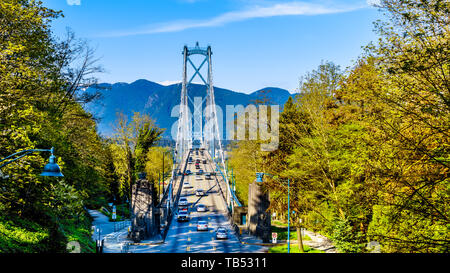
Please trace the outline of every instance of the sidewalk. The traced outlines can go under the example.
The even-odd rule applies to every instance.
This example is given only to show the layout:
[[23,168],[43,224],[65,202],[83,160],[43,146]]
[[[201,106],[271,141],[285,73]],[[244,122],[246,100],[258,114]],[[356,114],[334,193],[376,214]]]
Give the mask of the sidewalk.
[[305,230],[305,235],[309,236],[312,239],[309,241],[303,241],[303,244],[315,249],[323,251],[326,253],[337,253],[337,250],[330,239],[326,238],[326,237],[307,230]]
[[[94,210],[88,210],[89,214],[94,218],[92,225],[94,231],[91,238],[95,241],[98,240],[104,240],[104,253],[121,253],[123,243],[127,242],[128,227],[130,223],[129,221],[117,222],[110,222],[108,217],[98,211]],[[115,225],[117,230],[115,232]],[[122,228],[119,230],[118,228]]]

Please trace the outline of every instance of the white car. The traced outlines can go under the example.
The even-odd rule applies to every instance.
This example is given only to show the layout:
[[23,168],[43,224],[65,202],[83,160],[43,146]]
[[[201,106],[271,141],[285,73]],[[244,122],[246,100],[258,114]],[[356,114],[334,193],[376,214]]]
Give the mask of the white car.
[[188,205],[188,201],[186,197],[180,197],[179,201],[179,205],[182,206],[186,206]]
[[207,208],[206,205],[202,204],[199,204],[197,207],[197,212],[206,212]]
[[217,240],[222,239],[226,239],[224,240],[228,239],[228,234],[227,229],[223,227],[219,227],[216,231],[216,238]]
[[205,221],[199,221],[197,225],[197,231],[207,231],[208,229],[208,223]]
[[198,180],[202,180],[202,177],[200,175],[196,175],[196,178],[194,179]]
[[186,188],[192,188],[192,187],[189,182],[188,183],[187,181],[183,183],[183,187]]
[[202,190],[204,189],[197,189],[196,192],[196,196],[204,196],[205,194],[206,193]]

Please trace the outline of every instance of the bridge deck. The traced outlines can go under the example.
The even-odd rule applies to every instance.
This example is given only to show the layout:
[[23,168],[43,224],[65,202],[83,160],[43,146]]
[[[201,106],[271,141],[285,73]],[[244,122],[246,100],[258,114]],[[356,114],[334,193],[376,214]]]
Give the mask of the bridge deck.
[[[238,253],[263,252],[267,251],[266,247],[241,244],[230,224],[227,205],[225,200],[226,194],[225,182],[220,174],[210,180],[206,180],[204,175],[198,176],[194,174],[188,176],[178,177],[174,184],[174,195],[179,192],[181,196],[188,198],[188,208],[190,216],[190,221],[186,222],[178,222],[175,215],[173,216],[164,244],[150,246],[133,246],[130,250],[134,253]],[[195,167],[195,159],[201,159],[200,167],[205,172],[216,172],[216,168],[208,153],[205,151],[204,155],[191,154],[194,160],[193,164],[187,164],[187,158],[182,167],[186,166],[186,170],[190,170],[194,173],[198,171]],[[215,231],[219,226],[224,227],[228,230],[228,240],[216,240]],[[197,221],[208,221],[208,231],[197,231]],[[206,212],[197,212],[197,208],[199,204],[205,205],[208,209]],[[207,194],[204,196],[195,196],[196,189],[203,189]],[[205,158],[208,162],[206,165],[202,163]],[[174,206],[174,211],[178,210],[178,206]],[[185,183],[185,182],[189,182],[189,186]]]

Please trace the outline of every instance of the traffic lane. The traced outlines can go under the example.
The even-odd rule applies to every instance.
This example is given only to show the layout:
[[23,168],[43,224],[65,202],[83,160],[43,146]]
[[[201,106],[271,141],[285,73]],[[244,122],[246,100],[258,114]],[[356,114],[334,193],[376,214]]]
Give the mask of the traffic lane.
[[[215,238],[215,230],[217,226],[212,219],[220,215],[218,213],[220,210],[216,207],[214,197],[215,185],[211,185],[209,181],[205,181],[204,175],[200,175],[201,179],[199,180],[191,178],[191,182],[195,189],[202,189],[206,192],[206,196],[191,196],[190,201],[192,201],[192,208],[191,219],[194,231],[191,233],[190,240],[191,243],[190,252],[203,253],[215,252],[216,248],[214,240]],[[197,231],[197,225],[198,221],[206,221],[208,224],[208,231]],[[205,212],[197,212],[196,209],[199,204],[205,205],[209,210]],[[199,156],[194,159],[194,163],[198,157],[202,162],[205,157]],[[195,168],[195,173],[200,170]],[[203,165],[202,170],[206,171]]]
[[[190,179],[190,183],[194,186],[192,194],[189,195],[188,200],[190,204],[191,214],[190,220],[191,224],[191,228],[189,236],[189,240],[190,244],[189,252],[204,253],[210,252],[212,250],[210,228],[206,231],[197,231],[197,227],[198,221],[206,221],[209,223],[208,216],[211,211],[215,210],[211,203],[208,199],[208,195],[204,196],[195,196],[195,190],[201,188],[203,189],[203,180],[196,180],[193,175]],[[197,212],[196,209],[199,204],[203,204],[208,208],[208,212]]]
[[[221,194],[218,190],[217,184],[215,180],[205,180],[203,175],[203,180],[195,180],[196,187],[206,190],[207,195],[197,199],[196,203],[205,205],[209,208],[208,212],[194,212],[198,219],[199,220],[208,221],[208,231],[202,231],[197,233],[194,238],[194,242],[198,244],[194,250],[194,252],[220,252],[229,253],[230,248],[227,243],[218,242],[215,237],[217,228],[221,226],[230,229],[230,227],[224,215],[224,206],[218,206],[218,204],[224,203]],[[239,243],[237,239],[235,240],[230,240],[230,242],[235,244],[235,248],[239,253]],[[206,167],[204,171],[209,171]]]
[[[212,180],[207,180],[211,183],[215,184],[217,188],[216,197],[216,206],[221,203],[220,209],[223,213],[217,215],[215,219],[220,224],[217,224],[227,229],[228,233],[228,240],[215,240],[216,252],[225,253],[267,253],[267,247],[260,246],[256,245],[250,245],[242,244],[237,236],[234,231],[226,215],[228,209],[225,201],[220,190],[217,185],[216,178],[214,175]],[[209,172],[213,172],[216,170],[211,163],[207,163],[205,169]]]
[[[214,225],[213,227],[215,231],[220,227],[224,227],[228,232],[229,235],[230,233],[229,231],[231,227],[227,220],[228,220],[225,214],[226,212],[223,205],[224,201],[217,185],[216,180],[208,180],[207,182],[209,186],[213,185],[216,190],[211,196],[211,200],[214,207],[218,208],[218,211],[210,219],[212,218]],[[219,253],[228,253],[233,252],[232,247],[233,246],[239,250],[239,244],[233,244],[232,240],[231,243],[223,243],[220,241],[216,240],[214,231],[214,237],[212,238],[214,245],[214,252]],[[218,204],[222,204],[222,207],[219,208]],[[240,243],[236,239],[234,243]]]

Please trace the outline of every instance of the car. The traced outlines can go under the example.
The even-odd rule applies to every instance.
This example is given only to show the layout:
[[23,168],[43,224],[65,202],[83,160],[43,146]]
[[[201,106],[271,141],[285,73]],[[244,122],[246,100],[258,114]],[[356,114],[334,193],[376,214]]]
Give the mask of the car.
[[203,164],[207,164],[207,160],[203,160],[202,164],[203,162]]
[[197,174],[199,175],[203,175],[204,173],[205,172],[201,169],[200,169]]
[[188,201],[186,197],[180,197],[179,201],[178,205],[179,203],[179,206],[186,206],[188,205]]
[[219,227],[218,229],[217,227],[216,234],[216,238],[217,240],[222,239],[228,239],[228,233],[227,229],[223,227]]
[[188,207],[186,206],[182,206],[184,207],[179,207],[178,209],[178,213],[183,212],[188,212]]
[[194,179],[198,180],[202,180],[202,177],[200,175],[196,175],[196,178]]
[[205,175],[205,179],[207,180],[211,180],[211,175],[209,173]]
[[207,208],[206,205],[202,204],[199,204],[197,207],[197,212],[206,212]]
[[192,173],[192,171],[188,170],[186,170],[185,175],[191,175]]
[[198,221],[197,226],[197,231],[208,231],[208,223],[205,221]]
[[194,166],[197,168],[195,169],[200,169],[200,166],[198,165]]
[[177,217],[177,221],[180,222],[184,222],[189,221],[189,216],[188,212],[182,211],[178,213]]
[[202,190],[204,189],[197,189],[196,192],[196,196],[202,196],[206,195],[204,191]]
[[192,185],[187,181],[186,180],[183,184],[183,187],[187,189],[190,188],[192,188]]

